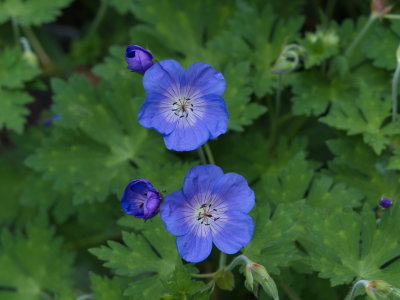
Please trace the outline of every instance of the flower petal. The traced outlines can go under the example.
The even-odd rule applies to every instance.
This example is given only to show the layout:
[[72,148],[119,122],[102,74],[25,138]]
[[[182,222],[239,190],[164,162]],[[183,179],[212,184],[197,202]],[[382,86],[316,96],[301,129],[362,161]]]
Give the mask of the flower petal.
[[213,188],[214,184],[223,176],[223,172],[221,168],[217,166],[213,165],[201,165],[193,167],[189,170],[184,179],[183,188],[182,190],[186,197],[189,201],[199,194],[206,194],[210,192]]
[[205,143],[210,137],[210,133],[205,124],[201,121],[192,116],[186,118],[179,118],[176,122],[176,128],[172,132],[167,135],[164,135],[164,141],[167,148],[171,150],[180,151],[191,151],[196,149]]
[[165,96],[160,94],[149,94],[146,98],[143,104],[138,113],[138,119],[140,125],[146,128],[154,129],[164,135],[170,134],[174,130],[176,126],[176,117],[171,110],[172,109],[171,100]]
[[161,94],[171,99],[174,99],[179,97],[181,93],[181,85],[180,83],[184,75],[184,71],[180,64],[174,60],[168,59],[159,62],[155,64],[146,71],[143,77],[143,82],[144,88],[147,94]]
[[[212,238],[210,234],[204,234],[194,231],[182,236],[177,237],[176,241],[176,245],[179,253],[182,258],[186,261],[194,263],[200,262],[206,259],[210,255],[212,248]],[[201,230],[202,226],[194,227],[194,229]]]
[[221,251],[228,254],[233,254],[237,252],[242,248],[246,247],[246,246],[250,241],[252,237],[254,229],[254,223],[251,217],[244,213],[237,211],[230,211],[225,213],[224,217],[225,219],[223,223],[220,228],[213,227],[213,241],[217,248]]
[[201,120],[203,121],[210,133],[210,138],[215,138],[227,131],[229,115],[226,108],[225,100],[221,97],[217,95],[213,94],[209,94],[202,97],[196,100],[196,104],[195,109],[202,110],[202,115]]
[[185,74],[185,79],[183,82],[185,86],[184,90],[186,95],[191,98],[195,98],[203,95],[212,94],[221,95],[225,92],[226,83],[224,78],[222,74],[214,69],[208,64],[200,62],[198,62],[191,65],[186,69]]
[[160,215],[163,222],[168,232],[174,235],[180,236],[186,234],[190,229],[192,225],[190,222],[192,219],[190,218],[192,211],[190,206],[181,190],[180,190],[173,193],[169,194],[165,197],[165,202],[161,205]]
[[219,199],[223,199],[224,204],[228,207],[229,211],[235,210],[247,213],[252,209],[255,203],[255,196],[253,190],[249,186],[245,178],[239,174],[233,173],[227,173],[222,176],[214,185],[213,193],[218,195]]

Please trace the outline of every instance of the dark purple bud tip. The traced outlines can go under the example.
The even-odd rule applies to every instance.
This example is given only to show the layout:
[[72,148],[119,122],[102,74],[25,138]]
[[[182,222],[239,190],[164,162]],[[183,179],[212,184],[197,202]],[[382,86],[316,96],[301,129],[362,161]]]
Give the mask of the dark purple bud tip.
[[392,201],[390,201],[390,200],[386,198],[382,198],[379,204],[381,207],[386,209],[390,207],[392,205]]
[[138,179],[130,182],[125,189],[123,196],[121,200],[121,208],[126,214],[131,215],[137,218],[142,218],[146,220],[155,216],[159,212],[159,208],[162,200],[162,196],[153,186],[150,182],[144,179]]
[[128,65],[128,69],[142,74],[146,73],[144,72],[153,65],[153,57],[151,53],[147,50],[139,46],[135,45],[128,45],[126,49],[126,54],[125,58]]

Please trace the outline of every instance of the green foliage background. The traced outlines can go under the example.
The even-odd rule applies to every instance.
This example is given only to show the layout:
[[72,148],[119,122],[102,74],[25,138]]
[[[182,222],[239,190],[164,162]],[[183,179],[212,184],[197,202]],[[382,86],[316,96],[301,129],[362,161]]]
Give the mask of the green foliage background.
[[[137,125],[137,112],[144,100],[141,76],[127,70],[123,55],[127,44],[138,44],[150,49],[158,60],[172,58],[186,66],[198,61],[207,62],[224,74],[228,86],[224,95],[230,116],[228,132],[210,144],[217,163],[226,172],[236,172],[245,176],[256,193],[256,205],[252,212],[256,225],[253,239],[242,252],[252,260],[265,266],[276,281],[281,299],[344,299],[356,279],[384,280],[400,289],[400,208],[398,204],[400,185],[400,125],[391,121],[391,79],[396,66],[396,50],[400,43],[400,20],[377,19],[353,51],[346,51],[370,16],[370,1],[237,0],[0,0],[0,300],[77,299],[111,300],[116,299],[256,299],[245,289],[243,275],[236,270],[234,292],[217,289],[211,294],[207,280],[194,280],[190,274],[216,270],[218,262],[217,250],[202,264],[185,264],[179,258],[173,237],[166,232],[159,217],[145,222],[124,215],[119,207],[119,199],[126,184],[136,178],[149,178],[158,189],[168,193],[180,189],[185,173],[199,162],[198,152],[178,153],[166,150],[160,134]],[[392,208],[383,211],[377,204],[383,195],[395,202]],[[295,45],[298,63],[291,57],[281,56],[289,45]],[[398,4],[391,13],[400,13]],[[20,36],[28,42],[21,46]],[[262,291],[259,298],[268,299]]]

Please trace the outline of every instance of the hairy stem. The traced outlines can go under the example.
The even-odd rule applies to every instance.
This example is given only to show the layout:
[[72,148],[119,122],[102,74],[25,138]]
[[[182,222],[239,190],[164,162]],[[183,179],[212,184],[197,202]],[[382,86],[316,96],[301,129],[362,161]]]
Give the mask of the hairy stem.
[[104,0],[100,0],[100,3],[99,8],[95,17],[89,28],[87,35],[89,36],[95,33],[96,32],[104,17],[107,10],[107,2]]
[[346,50],[344,55],[348,57],[349,56],[350,56],[353,51],[367,32],[375,20],[376,18],[375,16],[371,15],[361,30],[353,40],[349,46]]
[[397,118],[398,104],[397,100],[398,94],[398,84],[400,77],[400,63],[397,63],[397,66],[393,77],[392,84],[392,122],[396,122]]

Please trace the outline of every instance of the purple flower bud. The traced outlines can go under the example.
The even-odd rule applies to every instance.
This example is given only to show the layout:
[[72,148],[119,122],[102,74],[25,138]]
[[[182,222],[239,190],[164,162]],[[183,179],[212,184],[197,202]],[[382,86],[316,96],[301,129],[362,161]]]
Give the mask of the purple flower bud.
[[390,201],[390,200],[386,198],[382,198],[379,204],[381,207],[386,209],[390,207],[392,205],[392,201]]
[[138,179],[130,182],[125,189],[123,196],[121,200],[121,208],[126,214],[131,215],[137,218],[142,218],[146,220],[153,217],[158,213],[162,198],[161,194],[156,190],[150,182],[144,179]]
[[142,74],[146,73],[144,72],[153,65],[153,57],[151,53],[147,50],[139,46],[135,45],[129,45],[126,49],[126,54],[125,58],[127,63],[128,63],[128,69]]

